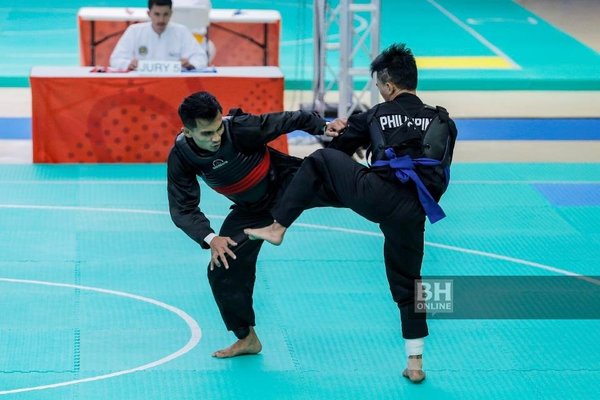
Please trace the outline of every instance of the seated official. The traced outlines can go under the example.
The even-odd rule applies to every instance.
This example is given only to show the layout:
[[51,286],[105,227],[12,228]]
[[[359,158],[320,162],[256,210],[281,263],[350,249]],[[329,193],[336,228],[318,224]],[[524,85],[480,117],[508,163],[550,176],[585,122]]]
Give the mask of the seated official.
[[150,18],[150,22],[134,24],[128,27],[118,42],[110,57],[110,66],[115,69],[134,70],[138,67],[138,60],[152,60],[169,61],[180,60],[183,69],[199,69],[207,66],[207,54],[188,28],[180,24],[174,23],[169,23],[172,13],[172,0],[148,0],[148,14]]

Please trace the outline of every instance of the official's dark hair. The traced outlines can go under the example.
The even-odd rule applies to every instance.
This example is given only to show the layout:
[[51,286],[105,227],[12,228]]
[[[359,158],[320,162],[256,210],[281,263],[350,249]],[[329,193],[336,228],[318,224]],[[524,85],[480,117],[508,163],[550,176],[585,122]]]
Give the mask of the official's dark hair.
[[186,128],[191,129],[196,128],[196,119],[208,120],[210,121],[214,120],[219,112],[222,112],[222,108],[217,99],[212,94],[202,91],[204,92],[197,92],[185,98],[178,108],[178,113],[182,122]]
[[172,0],[148,0],[148,9],[151,9],[153,5],[160,6],[170,6],[168,7],[172,8]]
[[386,49],[381,53],[371,62],[370,69],[372,77],[377,72],[377,79],[383,83],[392,82],[401,89],[412,90],[416,90],[418,79],[418,73],[415,59],[411,50],[401,43],[399,44],[393,44]]

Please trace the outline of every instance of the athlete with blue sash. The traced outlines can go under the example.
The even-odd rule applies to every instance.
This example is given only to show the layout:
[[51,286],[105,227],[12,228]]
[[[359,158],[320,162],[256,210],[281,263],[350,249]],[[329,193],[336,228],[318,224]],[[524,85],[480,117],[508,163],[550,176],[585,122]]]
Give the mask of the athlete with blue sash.
[[[421,278],[421,269],[423,257],[425,220],[427,216],[432,223],[446,216],[437,203],[448,185],[450,161],[457,132],[453,122],[444,108],[426,106],[416,95],[418,75],[415,59],[411,51],[403,45],[392,45],[378,56],[371,64],[371,73],[375,75],[378,89],[385,101],[364,112],[350,117],[344,132],[332,140],[328,148],[318,150],[306,158],[272,213],[275,222],[266,228],[244,230],[253,239],[262,239],[277,245],[281,243],[286,230],[312,202],[315,193],[329,193],[330,197],[364,217],[378,224],[385,237],[384,256],[386,270],[392,296],[399,308],[408,361],[403,373],[411,382],[418,383],[425,379],[422,361],[424,339],[428,334],[426,314],[415,310],[415,281]],[[364,166],[350,157],[360,146],[369,147],[371,166]],[[336,130],[340,121],[335,121]]]

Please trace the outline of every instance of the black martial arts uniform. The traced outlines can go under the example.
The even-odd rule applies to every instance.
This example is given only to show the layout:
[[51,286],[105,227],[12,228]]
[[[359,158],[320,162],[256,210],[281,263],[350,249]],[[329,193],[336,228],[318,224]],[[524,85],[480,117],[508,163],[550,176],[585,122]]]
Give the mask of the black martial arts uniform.
[[[276,221],[288,228],[313,201],[313,193],[325,190],[335,200],[373,222],[378,223],[384,235],[384,257],[387,276],[393,298],[400,310],[403,338],[412,339],[425,337],[428,333],[425,314],[414,312],[415,279],[420,279],[424,245],[424,224],[426,215],[413,180],[402,183],[396,176],[396,171],[388,166],[376,167],[366,167],[354,161],[350,156],[361,146],[371,146],[372,161],[385,159],[385,148],[393,145],[396,155],[418,158],[423,156],[422,132],[439,112],[434,108],[425,106],[417,96],[404,92],[391,101],[382,103],[363,113],[350,117],[346,131],[331,142],[328,148],[318,150],[305,159],[278,205],[274,208],[272,213]],[[436,203],[445,189],[445,175],[434,167],[417,166],[416,171]],[[382,143],[382,135],[373,133],[374,128],[381,130],[392,143]],[[454,123],[449,119],[449,126],[456,133]]]
[[[219,236],[228,236],[238,241],[238,246],[232,247],[237,259],[228,259],[229,269],[222,268],[208,269],[208,276],[213,294],[227,329],[234,332],[240,340],[248,335],[250,326],[255,326],[255,315],[252,300],[256,269],[256,262],[262,241],[249,241],[243,233],[244,228],[269,225],[274,220],[270,212],[303,160],[278,152],[265,144],[283,134],[296,130],[302,130],[312,134],[322,134],[326,122],[315,114],[304,112],[287,112],[258,115],[244,114],[238,111],[233,116],[223,119],[224,129],[219,150],[213,154],[197,147],[192,139],[179,134],[168,158],[168,194],[170,213],[175,224],[205,249],[211,248],[204,240],[213,230],[208,219],[200,209],[200,189],[197,176],[204,180],[208,186],[227,197],[234,203],[219,232]],[[309,206],[334,205],[321,201],[324,197],[317,194]]]

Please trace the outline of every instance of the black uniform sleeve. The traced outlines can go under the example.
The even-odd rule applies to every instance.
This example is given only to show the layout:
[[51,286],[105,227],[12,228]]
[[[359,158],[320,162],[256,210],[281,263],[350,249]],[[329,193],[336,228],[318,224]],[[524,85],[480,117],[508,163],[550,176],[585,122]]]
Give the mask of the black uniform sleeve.
[[199,207],[200,199],[200,187],[193,169],[187,167],[174,147],[169,154],[167,165],[167,171],[168,179],[167,188],[170,214],[174,224],[185,232],[188,236],[201,245],[203,249],[208,249],[210,246],[204,242],[204,238],[211,233],[214,233],[210,226],[210,222],[202,212]]
[[258,148],[284,134],[297,130],[301,130],[313,135],[318,135],[323,133],[323,129],[325,125],[325,121],[315,113],[300,111],[272,113],[259,115],[245,114],[237,115],[231,118],[230,127],[238,142],[242,148],[251,149]]
[[368,111],[351,116],[348,120],[348,126],[341,135],[334,138],[327,147],[339,150],[349,155],[353,155],[360,146],[368,146],[370,142],[370,138],[368,125],[369,115]]

